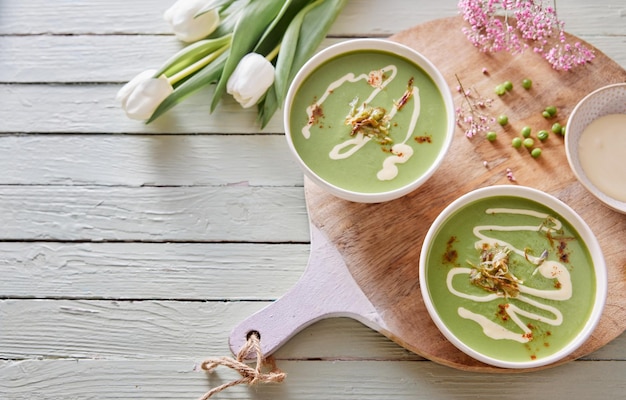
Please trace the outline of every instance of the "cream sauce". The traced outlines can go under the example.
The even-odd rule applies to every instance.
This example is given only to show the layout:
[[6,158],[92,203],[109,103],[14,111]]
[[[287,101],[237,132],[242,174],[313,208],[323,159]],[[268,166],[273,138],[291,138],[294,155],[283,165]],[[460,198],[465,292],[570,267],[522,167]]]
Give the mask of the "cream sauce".
[[596,119],[587,126],[580,137],[578,152],[581,165],[589,180],[603,192],[609,196],[618,200],[626,202],[626,145],[626,114],[610,114]]
[[[361,74],[357,76],[353,73],[348,73],[335,81],[331,82],[320,99],[307,107],[306,111],[309,122],[302,128],[302,134],[307,140],[311,134],[310,128],[314,125],[314,113],[335,90],[347,82],[353,83],[362,80],[368,81],[374,89],[364,103],[368,104],[397,76],[397,66],[389,65],[379,70],[372,71],[368,74]],[[383,160],[382,167],[377,174],[378,180],[390,180],[395,178],[399,172],[397,165],[404,163],[410,159],[414,152],[412,147],[407,144],[417,123],[421,109],[421,104],[418,87],[412,86],[413,109],[410,122],[404,140],[392,146],[391,151],[392,155]],[[348,158],[354,154],[369,142],[371,138],[358,132],[355,136],[333,147],[329,154],[329,158],[336,160]],[[399,107],[394,103],[388,115],[390,121],[396,114]],[[389,76],[382,80],[382,78],[386,72],[390,72]]]
[[[532,264],[537,265],[535,272],[539,272],[542,276],[550,280],[555,279],[559,282],[558,289],[542,290],[526,286],[521,282],[518,287],[520,293],[515,299],[545,312],[542,315],[524,310],[512,303],[505,304],[506,312],[522,332],[512,331],[484,316],[473,312],[463,307],[459,307],[457,311],[462,318],[471,320],[480,325],[485,335],[493,339],[506,339],[526,343],[532,339],[531,331],[519,316],[556,326],[562,325],[563,315],[559,309],[536,300],[533,298],[562,301],[572,297],[573,287],[570,274],[566,267],[561,263],[532,256],[517,248],[509,243],[488,236],[483,232],[504,231],[542,231],[559,230],[562,226],[561,222],[546,214],[530,210],[503,208],[494,208],[484,211],[488,214],[514,214],[532,216],[541,220],[540,224],[528,226],[510,226],[490,225],[476,226],[473,230],[474,235],[480,239],[475,242],[475,248],[480,251],[484,245],[493,246],[497,245],[506,247],[511,251],[524,257]],[[448,273],[446,281],[447,288],[453,295],[476,302],[488,302],[502,299],[505,295],[489,292],[485,295],[480,296],[464,293],[454,288],[453,281],[456,275],[467,275],[469,279],[472,268],[452,268]],[[550,319],[545,314],[552,314]],[[533,296],[529,297],[522,294]]]

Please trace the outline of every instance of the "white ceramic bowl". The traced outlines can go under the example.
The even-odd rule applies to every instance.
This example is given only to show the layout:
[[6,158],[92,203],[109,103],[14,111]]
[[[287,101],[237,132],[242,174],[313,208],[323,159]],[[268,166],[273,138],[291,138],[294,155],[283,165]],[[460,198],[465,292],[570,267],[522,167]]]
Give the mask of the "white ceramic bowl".
[[[395,199],[411,192],[420,186],[434,173],[441,163],[450,146],[454,131],[454,105],[450,90],[443,76],[432,63],[419,53],[409,47],[392,41],[377,39],[356,39],[339,43],[322,50],[309,60],[299,71],[292,82],[285,100],[284,113],[284,124],[286,132],[286,137],[291,151],[305,175],[318,185],[338,197],[351,201],[369,203],[383,202]],[[434,83],[443,100],[444,108],[437,111],[444,114],[446,123],[445,134],[442,139],[443,143],[438,149],[438,153],[426,170],[406,185],[391,190],[378,192],[350,190],[329,182],[316,173],[302,158],[297,151],[292,135],[301,134],[300,132],[291,132],[292,104],[301,86],[321,65],[334,58],[357,51],[383,52],[406,60],[422,69]],[[320,96],[325,92],[323,87]]]
[[[565,143],[566,153],[569,165],[580,182],[588,191],[609,207],[619,212],[626,213],[626,202],[617,199],[604,192],[590,180],[581,164],[579,154],[579,142],[586,127],[597,118],[610,114],[626,114],[626,83],[619,83],[600,88],[587,95],[576,106],[570,115],[566,128]],[[626,177],[622,176],[616,184],[626,185]],[[624,159],[619,162],[626,162]]]
[[[456,347],[478,361],[502,368],[525,369],[554,364],[579,348],[589,337],[600,319],[607,295],[607,267],[598,241],[588,226],[574,210],[553,196],[525,186],[493,186],[475,190],[457,199],[442,211],[426,234],[419,261],[421,291],[427,310],[442,334]],[[538,231],[532,229],[544,216],[521,216],[534,222],[515,230],[528,231],[515,240],[512,236],[504,236],[515,249],[516,240],[529,246],[550,243],[545,249],[549,251],[540,268],[524,260],[527,249],[508,260],[514,275],[525,280],[521,284],[527,286],[509,299],[477,287],[469,282],[470,270],[467,260],[475,265],[479,263],[479,251],[476,246],[484,247],[476,231],[502,244],[503,235],[508,235],[515,224],[516,213],[502,211],[511,206],[503,197],[535,202],[537,210],[567,222],[576,232],[589,253],[584,253],[584,247],[577,248],[569,238],[561,241],[558,232],[537,240]],[[543,314],[546,319],[557,319],[556,315],[539,308],[547,304],[562,311],[562,321],[572,321],[569,326],[555,326],[518,313],[522,324],[532,327],[531,341],[523,344],[510,338],[493,339],[484,335],[487,330],[506,326],[520,340],[524,329],[512,324],[515,306],[525,308],[527,312]],[[468,239],[462,239],[462,236],[449,238],[450,231],[463,235],[475,225],[487,221],[492,224],[485,229],[474,227]],[[468,206],[479,201],[476,207],[488,205],[489,200],[495,205],[493,214],[474,209],[473,213],[467,210]],[[560,289],[567,293],[568,282],[573,282],[571,297],[557,300],[548,298]],[[571,303],[582,296],[587,302],[589,311],[586,317],[580,304]],[[478,323],[482,315],[494,322],[494,325]],[[559,265],[570,273],[562,273],[555,267]],[[477,258],[469,260],[463,257],[475,254]],[[465,227],[459,227],[465,223],[460,221],[473,221]],[[550,343],[550,338],[562,341]],[[551,281],[556,275],[559,283]],[[569,340],[555,339],[570,336]],[[468,332],[476,336],[462,336]],[[569,246],[564,250],[558,246]],[[446,250],[440,254],[442,246]],[[496,334],[506,335],[495,330]]]

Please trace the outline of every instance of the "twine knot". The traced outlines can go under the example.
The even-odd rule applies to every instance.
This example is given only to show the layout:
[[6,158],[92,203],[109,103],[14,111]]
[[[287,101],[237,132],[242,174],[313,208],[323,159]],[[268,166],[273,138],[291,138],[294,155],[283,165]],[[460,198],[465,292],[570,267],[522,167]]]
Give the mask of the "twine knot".
[[[243,384],[253,385],[259,383],[276,383],[281,382],[285,379],[286,374],[277,368],[273,357],[263,357],[260,345],[260,337],[258,333],[253,331],[249,334],[246,342],[237,354],[236,358],[226,357],[210,358],[202,362],[201,369],[210,372],[221,365],[233,369],[241,375],[241,378],[221,385],[210,390],[201,397],[200,400],[205,400],[218,393],[232,386]],[[252,353],[256,359],[256,363],[255,368],[243,362]],[[269,367],[269,372],[262,372],[262,367]]]

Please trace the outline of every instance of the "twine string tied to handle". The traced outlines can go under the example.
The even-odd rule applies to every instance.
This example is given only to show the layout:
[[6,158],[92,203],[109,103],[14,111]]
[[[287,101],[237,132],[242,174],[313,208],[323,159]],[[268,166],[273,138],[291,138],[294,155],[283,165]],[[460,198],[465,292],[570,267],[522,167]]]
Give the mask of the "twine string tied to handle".
[[[283,381],[287,375],[277,367],[274,360],[271,356],[264,358],[261,350],[260,341],[260,336],[257,332],[253,331],[248,334],[246,342],[237,354],[236,358],[228,357],[224,357],[210,358],[202,362],[201,369],[210,372],[221,365],[232,369],[240,374],[241,378],[225,383],[210,390],[203,395],[199,400],[205,400],[218,393],[230,387],[242,384],[253,385],[259,383],[278,383]],[[243,361],[251,354],[255,356],[256,362],[254,368]],[[269,372],[262,372],[262,367],[269,367]]]

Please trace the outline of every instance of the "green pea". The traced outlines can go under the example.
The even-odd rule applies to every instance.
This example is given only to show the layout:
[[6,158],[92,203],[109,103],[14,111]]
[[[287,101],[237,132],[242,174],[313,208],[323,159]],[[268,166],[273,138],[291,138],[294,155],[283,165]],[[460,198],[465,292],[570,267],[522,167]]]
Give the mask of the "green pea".
[[563,128],[561,124],[557,122],[553,124],[551,129],[553,133],[557,134],[561,134]]
[[566,126],[562,126],[560,134],[563,136],[565,136],[566,132]]
[[522,84],[523,88],[528,90],[529,89],[532,87],[532,80],[526,78],[522,80]]
[[530,136],[532,131],[530,126],[524,126],[521,131],[521,135],[525,138],[531,137]]
[[538,158],[541,155],[542,151],[540,148],[534,148],[531,152],[531,156],[534,158]]
[[496,86],[494,92],[499,96],[501,96],[505,94],[506,90],[505,86],[501,84]]
[[549,136],[549,135],[548,131],[544,130],[540,130],[537,134],[537,138],[542,141],[545,141]]
[[554,106],[547,106],[544,111],[548,113],[550,115],[548,116],[554,117],[557,113],[557,108]]
[[503,85],[505,90],[507,91],[511,91],[513,88],[513,83],[510,81],[506,81],[501,85]]
[[507,125],[508,123],[508,118],[505,114],[498,116],[497,120],[500,125],[503,126]]
[[497,136],[496,132],[492,131],[488,131],[486,135],[487,140],[492,142],[496,140]]
[[527,138],[523,140],[523,146],[527,148],[532,148],[534,145],[534,140],[531,138]]
[[512,139],[512,147],[516,148],[520,148],[522,145],[522,139],[518,137],[516,137]]
[[542,114],[543,117],[546,118],[550,118],[551,116],[549,112],[547,111],[543,111]]

